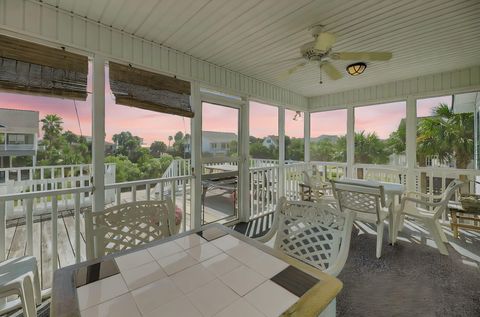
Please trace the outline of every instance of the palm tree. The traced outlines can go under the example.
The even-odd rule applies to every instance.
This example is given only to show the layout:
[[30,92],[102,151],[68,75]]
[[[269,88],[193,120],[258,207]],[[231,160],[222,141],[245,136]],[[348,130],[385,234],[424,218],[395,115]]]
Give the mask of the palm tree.
[[44,139],[51,141],[58,137],[61,133],[63,130],[63,123],[62,118],[55,114],[47,114],[41,121],[43,125],[42,124],[42,129],[44,132]]
[[432,117],[423,118],[419,123],[417,137],[417,159],[420,164],[424,164],[426,156],[437,156],[442,163],[447,163],[455,160],[457,168],[467,168],[473,157],[474,149],[474,120],[473,113],[454,113],[452,108],[445,104],[441,104],[433,110]]

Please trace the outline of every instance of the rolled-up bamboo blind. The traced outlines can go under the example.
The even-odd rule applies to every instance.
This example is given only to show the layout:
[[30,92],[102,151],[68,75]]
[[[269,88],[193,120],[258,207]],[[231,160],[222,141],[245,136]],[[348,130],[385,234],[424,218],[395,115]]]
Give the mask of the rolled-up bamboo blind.
[[190,103],[190,82],[159,74],[150,72],[132,67],[110,62],[109,66],[110,86],[115,98],[117,104],[129,106],[160,112],[189,117],[194,116]]
[[85,100],[87,95],[88,57],[68,52],[62,49],[53,48],[14,38],[3,35],[0,35],[0,90],[13,91],[23,93],[63,97],[61,98],[80,99]]

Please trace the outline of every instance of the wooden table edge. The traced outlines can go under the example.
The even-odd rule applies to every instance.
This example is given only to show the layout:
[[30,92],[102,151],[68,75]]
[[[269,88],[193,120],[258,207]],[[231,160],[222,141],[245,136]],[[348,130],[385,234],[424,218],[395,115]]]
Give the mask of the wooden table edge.
[[119,256],[145,249],[171,241],[179,238],[185,236],[212,228],[217,228],[233,236],[238,239],[251,245],[296,267],[320,280],[317,284],[308,291],[294,304],[284,312],[281,316],[317,317],[341,291],[343,284],[340,280],[309,265],[284,254],[277,250],[273,249],[258,241],[247,237],[242,234],[235,231],[220,224],[209,224],[197,230],[189,231],[127,250],[105,256],[92,260],[83,262],[59,269],[55,271],[52,286],[50,313],[52,317],[81,317],[78,302],[77,291],[75,285],[75,271],[81,267],[98,263]]

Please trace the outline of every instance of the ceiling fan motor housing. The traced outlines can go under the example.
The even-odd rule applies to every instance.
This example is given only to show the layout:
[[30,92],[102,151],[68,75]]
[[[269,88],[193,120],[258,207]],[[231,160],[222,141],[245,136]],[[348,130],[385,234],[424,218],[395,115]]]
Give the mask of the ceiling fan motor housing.
[[324,57],[328,55],[329,51],[322,51],[315,48],[315,41],[313,41],[305,44],[300,47],[300,50],[303,57],[308,60],[313,61],[319,61]]

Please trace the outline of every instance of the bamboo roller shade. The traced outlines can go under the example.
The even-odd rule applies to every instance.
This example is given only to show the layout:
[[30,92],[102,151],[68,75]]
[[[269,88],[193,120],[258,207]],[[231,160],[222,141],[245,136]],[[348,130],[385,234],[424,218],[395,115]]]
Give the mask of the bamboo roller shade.
[[190,82],[163,75],[112,62],[110,62],[109,67],[110,85],[117,104],[140,108],[158,112],[166,113],[188,117],[194,116],[190,103],[190,95],[191,91]]
[[10,37],[0,34],[0,89],[10,91],[14,91],[22,93],[37,94],[48,96],[59,96],[63,98],[80,99],[86,99],[87,93],[88,57],[58,49]]

